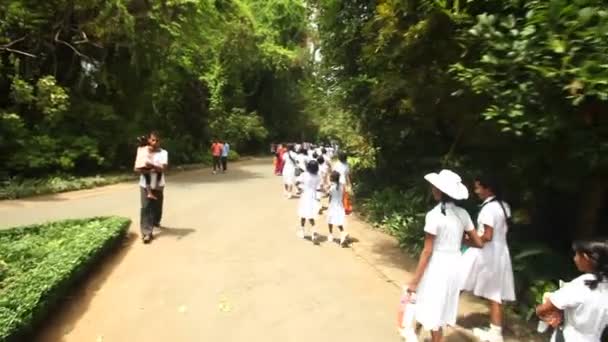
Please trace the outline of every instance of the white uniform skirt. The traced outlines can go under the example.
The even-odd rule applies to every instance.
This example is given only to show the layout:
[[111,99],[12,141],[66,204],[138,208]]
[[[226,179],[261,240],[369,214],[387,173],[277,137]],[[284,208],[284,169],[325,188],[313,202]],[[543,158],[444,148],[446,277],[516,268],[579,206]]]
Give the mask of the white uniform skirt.
[[310,219],[314,219],[317,217],[319,210],[319,201],[317,201],[317,197],[316,190],[306,189],[301,195],[299,201],[298,214],[300,218]]
[[341,203],[336,203],[333,201],[331,202],[330,202],[327,214],[327,218],[328,224],[339,226],[344,226],[345,222],[345,210]]
[[505,243],[492,242],[485,245],[482,249],[474,248],[467,249],[461,258],[462,262],[461,267],[463,278],[461,288],[466,291],[472,292],[474,295],[488,299],[498,303],[505,301],[513,301],[516,299],[515,295],[514,280],[510,255],[508,247]]
[[286,185],[294,185],[296,177],[295,176],[295,169],[293,166],[289,166],[285,165],[282,172],[283,183]]
[[461,280],[459,264],[460,260],[460,251],[433,251],[430,261],[418,286],[417,292],[416,319],[425,329],[435,331],[448,325],[454,326],[457,318],[460,289]]

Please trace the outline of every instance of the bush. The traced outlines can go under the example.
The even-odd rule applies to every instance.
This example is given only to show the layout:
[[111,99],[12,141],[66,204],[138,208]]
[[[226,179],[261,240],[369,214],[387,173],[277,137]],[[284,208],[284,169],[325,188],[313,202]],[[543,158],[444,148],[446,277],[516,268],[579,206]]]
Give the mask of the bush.
[[93,177],[80,177],[60,175],[42,179],[21,179],[15,178],[7,180],[0,184],[0,200],[9,199],[14,199],[37,195],[57,193],[92,188],[121,182],[134,179],[138,176],[134,174],[122,174],[124,175],[102,176],[98,175]]
[[61,298],[65,296],[75,282],[80,279],[101,256],[125,236],[131,220],[118,217],[107,217],[76,220],[71,220],[0,230],[0,342],[24,341]]
[[239,159],[240,159],[240,155],[236,151],[231,149],[229,152],[228,156],[228,160],[231,161],[235,161]]
[[373,191],[367,197],[359,198],[360,204],[358,208],[364,216],[376,226],[386,231],[397,238],[401,248],[413,254],[418,254],[422,249],[424,237],[423,228],[426,209],[425,203],[426,197],[423,192],[415,188],[404,191],[399,190],[395,188],[385,188],[378,191]]

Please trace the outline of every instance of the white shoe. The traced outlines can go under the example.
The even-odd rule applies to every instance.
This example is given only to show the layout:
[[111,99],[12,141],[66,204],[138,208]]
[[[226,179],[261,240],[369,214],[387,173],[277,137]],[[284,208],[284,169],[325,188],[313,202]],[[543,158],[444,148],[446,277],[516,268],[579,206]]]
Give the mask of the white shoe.
[[327,242],[329,242],[333,243],[334,241],[334,237],[331,233],[327,238]]
[[474,328],[473,330],[473,334],[483,342],[503,342],[503,335],[496,332],[490,330],[478,328]]
[[305,238],[304,229],[300,228],[298,228],[297,232],[297,236],[300,238],[304,239]]
[[416,334],[415,330],[411,329],[405,329],[405,328],[400,330],[400,334],[402,338],[403,338],[405,342],[418,342],[418,337]]
[[313,243],[316,242],[317,236],[317,234],[314,230],[311,235],[311,240]]

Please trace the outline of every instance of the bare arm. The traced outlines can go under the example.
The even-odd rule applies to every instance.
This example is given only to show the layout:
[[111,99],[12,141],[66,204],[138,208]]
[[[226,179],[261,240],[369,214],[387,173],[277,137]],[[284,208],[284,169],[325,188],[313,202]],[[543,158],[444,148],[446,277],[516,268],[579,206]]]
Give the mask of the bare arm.
[[538,317],[542,320],[546,322],[554,328],[560,325],[563,320],[561,310],[556,307],[549,299],[546,299],[545,302],[536,307],[536,313]]
[[481,237],[481,239],[484,243],[487,242],[492,241],[493,237],[493,227],[492,227],[488,225],[484,225],[484,233]]
[[483,247],[484,243],[475,230],[473,229],[474,230],[467,231],[466,234],[468,236],[468,240],[465,240],[467,245],[474,247],[481,248]]
[[408,291],[415,292],[422,277],[427,267],[433,252],[433,247],[435,236],[431,234],[427,233],[425,235],[424,246],[419,258],[418,266],[417,267],[413,278],[408,287]]

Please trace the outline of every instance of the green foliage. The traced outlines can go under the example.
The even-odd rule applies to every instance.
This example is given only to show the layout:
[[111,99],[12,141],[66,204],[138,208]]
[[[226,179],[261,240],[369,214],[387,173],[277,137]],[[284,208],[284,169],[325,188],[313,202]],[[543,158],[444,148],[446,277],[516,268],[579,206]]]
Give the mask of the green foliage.
[[38,195],[58,193],[62,192],[86,189],[132,180],[134,180],[136,176],[132,174],[127,174],[123,175],[99,175],[92,177],[56,176],[40,179],[34,179],[30,178],[26,179],[13,178],[5,181],[0,184],[0,200],[9,199],[14,199]]
[[84,274],[109,250],[125,235],[130,224],[130,220],[116,217],[62,221],[39,225],[0,230],[0,341],[6,342],[23,340],[32,333],[36,326],[45,319],[52,308],[69,290],[74,283]]
[[237,151],[231,149],[228,154],[228,161],[236,161],[241,158]]
[[247,147],[246,151],[252,152],[270,139],[293,139],[307,122],[298,117],[302,110],[299,82],[305,73],[308,51],[302,47],[307,35],[308,21],[303,0],[222,0],[166,1],[160,2],[113,0],[75,1],[53,0],[42,5],[27,0],[14,0],[0,4],[0,53],[2,57],[0,67],[0,103],[0,153],[4,174],[37,176],[59,172],[89,173],[132,165],[135,148],[135,137],[154,129],[161,130],[173,164],[199,162],[210,139],[215,136],[223,136]]
[[479,173],[492,174],[503,182],[506,198],[514,209],[518,224],[510,231],[521,313],[529,313],[539,289],[559,278],[571,276],[567,255],[572,239],[597,235],[608,220],[605,201],[608,170],[608,72],[607,11],[602,0],[497,1],[492,0],[448,1],[380,0],[319,0],[311,2],[318,18],[318,37],[323,58],[315,71],[319,82],[315,85],[320,122],[324,121],[319,131],[328,136],[339,135],[347,137],[354,131],[368,146],[370,158],[356,157],[360,193],[371,219],[406,241],[406,248],[417,252],[420,246],[421,223],[415,214],[429,209],[411,197],[425,192],[412,190],[412,185],[423,184],[422,175],[445,167],[456,170],[469,185]]
[[261,117],[255,113],[245,113],[244,109],[240,108],[235,108],[232,112],[225,116],[219,117],[210,124],[210,127],[214,134],[224,140],[228,141],[234,147],[238,147],[248,143],[263,141],[268,135],[268,132],[264,126]]
[[367,219],[371,221],[375,226],[384,230],[397,238],[399,243],[399,246],[413,255],[418,255],[422,249],[423,245],[424,235],[422,228],[424,225],[424,220],[428,199],[426,195],[418,189],[413,188],[406,191],[402,191],[394,188],[386,188],[374,191],[366,196],[356,198],[360,203],[357,207]]

